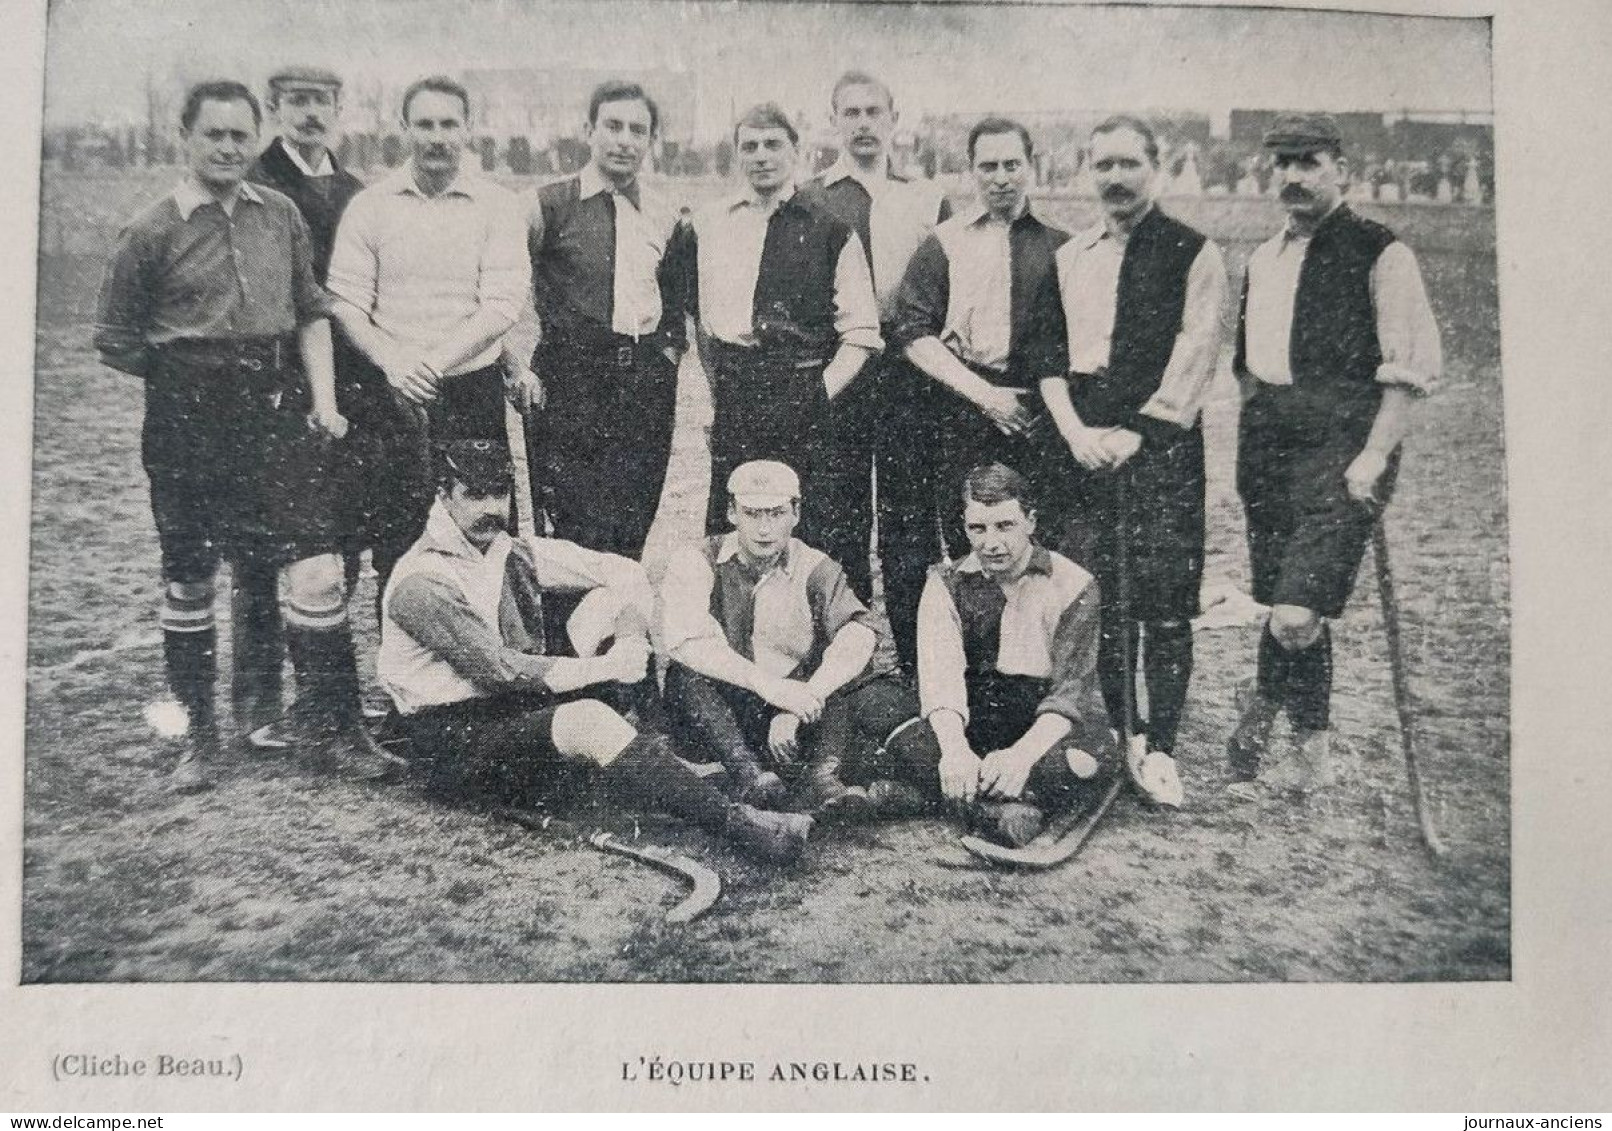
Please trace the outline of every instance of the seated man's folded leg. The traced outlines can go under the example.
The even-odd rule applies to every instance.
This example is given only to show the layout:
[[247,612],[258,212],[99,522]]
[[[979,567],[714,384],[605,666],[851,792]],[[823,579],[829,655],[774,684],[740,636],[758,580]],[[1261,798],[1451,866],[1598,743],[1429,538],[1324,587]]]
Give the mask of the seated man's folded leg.
[[698,754],[711,753],[725,765],[738,800],[765,805],[779,802],[787,791],[777,774],[762,769],[756,739],[750,732],[758,721],[765,736],[765,705],[755,696],[739,688],[717,682],[674,661],[667,671],[664,706],[675,736]]
[[634,808],[663,811],[731,840],[744,850],[777,863],[796,859],[803,853],[812,830],[812,819],[802,815],[777,813],[733,802],[673,756],[663,735],[636,730],[614,710],[599,701],[583,699],[553,709],[552,742],[562,757],[586,760],[601,767],[603,784],[615,798]]

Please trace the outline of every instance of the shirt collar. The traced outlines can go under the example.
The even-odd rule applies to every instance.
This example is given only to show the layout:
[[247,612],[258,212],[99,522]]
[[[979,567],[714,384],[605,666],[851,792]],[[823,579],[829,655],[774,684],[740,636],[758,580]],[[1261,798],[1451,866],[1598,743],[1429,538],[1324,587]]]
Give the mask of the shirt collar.
[[743,206],[747,206],[767,214],[790,203],[796,197],[797,189],[796,184],[789,184],[772,198],[772,204],[763,204],[748,185],[728,199],[728,211],[734,211]]
[[323,150],[317,167],[310,167],[296,147],[281,137],[276,140],[283,153],[297,169],[306,176],[314,177],[331,176],[335,171],[334,161],[328,148]]
[[1344,201],[1341,197],[1329,212],[1325,215],[1308,236],[1301,236],[1294,232],[1291,216],[1287,219],[1281,232],[1281,240],[1284,245],[1291,241],[1302,241],[1311,239],[1342,216],[1348,210]]
[[[187,222],[196,209],[207,204],[217,204],[216,199],[191,178],[187,176],[174,189],[172,197],[182,220]],[[256,204],[263,204],[263,198],[250,182],[242,181],[239,187],[237,199]]]
[[[717,554],[716,561],[719,566],[736,559],[740,566],[748,570],[752,569],[741,555],[736,532],[729,532],[723,539]],[[775,568],[786,576],[792,577],[795,558],[795,550],[798,540],[791,537],[785,548],[778,564]]]
[[[489,183],[466,168],[462,163],[455,178],[439,196],[462,196],[473,200],[478,199]],[[392,193],[417,196],[423,199],[428,199],[415,181],[412,160],[403,165],[384,183],[388,191]]]
[[[977,225],[990,217],[990,210],[982,203],[977,201],[960,215],[967,225],[972,226]],[[1013,220],[1010,226],[1029,220],[1037,219],[1033,215],[1030,199],[1026,197],[1019,213]]]
[[[1021,577],[1033,574],[1052,575],[1052,553],[1046,548],[1038,544],[1033,544],[1029,561]],[[983,567],[976,553],[971,552],[957,566],[958,572],[971,574],[984,575]]]
[[579,174],[579,199],[585,200],[599,194],[618,195],[628,200],[636,210],[642,211],[641,198],[641,184],[636,178],[631,186],[626,189],[619,189],[602,174],[591,161]]
[[480,562],[490,557],[499,547],[499,540],[510,540],[510,535],[501,531],[485,551],[477,549],[468,539],[439,498],[433,502],[421,541],[430,550],[451,557]]
[[871,195],[886,182],[894,179],[891,174],[888,159],[884,161],[880,170],[871,174],[863,172],[861,167],[842,155],[821,174],[823,185],[829,186],[846,179],[855,180],[867,190]]

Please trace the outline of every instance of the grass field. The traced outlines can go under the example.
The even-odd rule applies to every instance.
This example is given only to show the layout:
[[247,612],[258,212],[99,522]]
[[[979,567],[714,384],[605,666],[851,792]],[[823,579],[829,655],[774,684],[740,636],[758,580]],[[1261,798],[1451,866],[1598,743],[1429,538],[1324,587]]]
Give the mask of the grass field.
[[[1509,624],[1506,509],[1492,216],[1488,212],[1409,207],[1379,212],[1418,248],[1445,339],[1447,377],[1414,432],[1389,526],[1433,812],[1451,853],[1435,866],[1419,849],[1404,778],[1381,628],[1368,568],[1337,634],[1336,720],[1347,773],[1339,789],[1309,804],[1244,806],[1222,799],[1233,686],[1252,672],[1255,626],[1199,631],[1197,672],[1180,746],[1190,807],[1165,816],[1123,801],[1080,858],[1059,871],[1018,875],[946,867],[953,832],[937,820],[858,830],[820,841],[806,866],[782,873],[752,868],[706,836],[646,817],[641,832],[714,864],[727,882],[715,912],[687,928],[663,925],[671,883],[578,841],[593,825],[586,808],[536,834],[487,814],[432,806],[406,784],[367,789],[328,779],[289,760],[237,755],[218,790],[176,798],[161,791],[165,753],[140,714],[162,692],[156,551],[138,453],[141,388],[97,365],[87,343],[106,240],[120,219],[174,176],[143,171],[120,178],[45,181],[37,345],[22,968],[24,982],[209,980],[1052,981],[1483,980],[1509,977]],[[703,513],[706,404],[697,372],[686,368],[672,480],[646,559],[653,572]],[[1225,372],[1206,415],[1211,470],[1209,585],[1242,585],[1247,569],[1230,467],[1237,406]],[[1178,201],[1178,211],[1224,242],[1234,273],[1279,217],[1269,201]],[[1046,203],[1047,216],[1072,225],[1091,219],[1088,201]]]

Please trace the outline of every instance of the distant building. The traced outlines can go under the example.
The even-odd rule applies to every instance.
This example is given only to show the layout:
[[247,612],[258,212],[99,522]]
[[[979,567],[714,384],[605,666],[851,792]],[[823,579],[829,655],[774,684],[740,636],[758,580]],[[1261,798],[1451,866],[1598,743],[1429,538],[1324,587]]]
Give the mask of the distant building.
[[523,136],[542,149],[561,137],[580,137],[586,118],[589,95],[598,84],[615,78],[641,83],[659,106],[661,139],[685,143],[693,136],[697,107],[697,79],[689,73],[663,69],[493,68],[466,70],[461,77],[475,101],[475,131],[501,139]]

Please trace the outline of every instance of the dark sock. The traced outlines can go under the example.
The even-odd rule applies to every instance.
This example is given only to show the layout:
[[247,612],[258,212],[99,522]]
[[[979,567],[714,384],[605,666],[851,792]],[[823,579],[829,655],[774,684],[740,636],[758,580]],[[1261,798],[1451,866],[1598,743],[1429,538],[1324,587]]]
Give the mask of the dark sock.
[[1149,714],[1148,736],[1150,749],[1171,753],[1174,746],[1193,668],[1193,643],[1191,625],[1186,621],[1149,621],[1146,627],[1146,644],[1144,656],[1144,670],[1148,696]]
[[337,627],[316,628],[290,623],[286,634],[299,686],[299,698],[318,713],[337,723],[355,723],[361,718],[355,650],[348,625],[344,622]]
[[1329,626],[1323,624],[1318,637],[1309,647],[1291,654],[1286,704],[1292,724],[1298,729],[1323,730],[1329,727],[1332,660]]
[[[1134,622],[1126,622],[1104,615],[1102,623],[1099,644],[1098,669],[1100,689],[1113,727],[1122,732],[1137,733],[1139,726],[1136,712],[1134,659],[1139,642],[1139,626]],[[1127,692],[1132,709],[1128,729],[1125,724]],[[1128,654],[1132,662],[1128,671],[1126,663],[1127,650],[1125,636],[1129,633]]]
[[1257,688],[1259,695],[1278,705],[1285,703],[1287,696],[1293,655],[1282,647],[1272,634],[1267,624],[1260,637],[1257,661]]
[[725,795],[694,774],[669,752],[661,736],[641,731],[603,771],[602,780],[613,797],[633,808],[660,811],[679,817],[707,830],[721,832],[726,826],[730,801]]
[[232,650],[234,693],[237,698],[248,695],[277,700],[281,693],[281,668],[284,645],[282,624],[279,607],[277,569],[248,559],[235,564],[231,620],[233,644]]
[[164,631],[164,652],[168,684],[173,695],[186,709],[192,729],[215,726],[214,691],[216,679],[216,629],[209,628],[201,631]]

